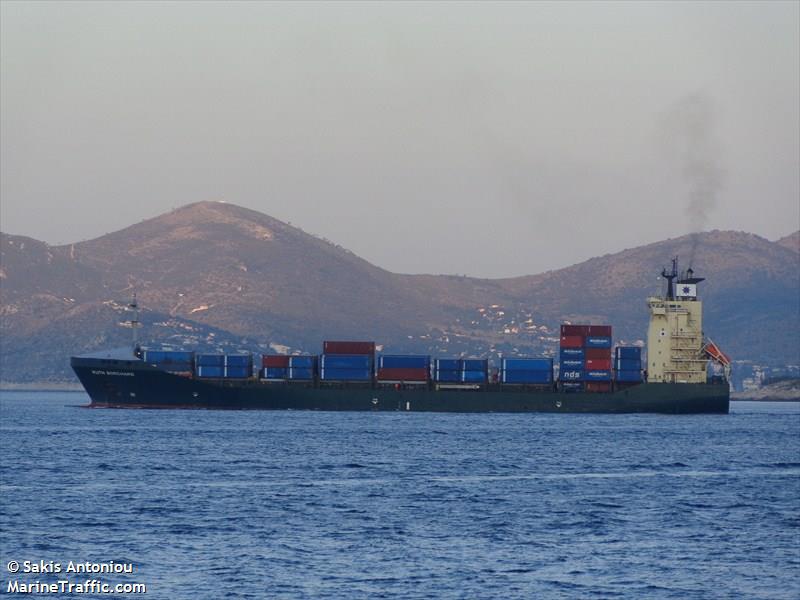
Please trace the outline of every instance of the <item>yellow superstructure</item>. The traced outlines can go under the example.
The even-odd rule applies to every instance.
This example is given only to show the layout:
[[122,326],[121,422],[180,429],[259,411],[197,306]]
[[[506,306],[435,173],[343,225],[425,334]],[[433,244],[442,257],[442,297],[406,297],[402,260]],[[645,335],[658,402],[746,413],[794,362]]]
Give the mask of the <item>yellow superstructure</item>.
[[650,312],[647,347],[647,382],[692,383],[705,383],[707,378],[707,360],[703,351],[702,302],[698,300],[686,300],[652,297],[647,299]]

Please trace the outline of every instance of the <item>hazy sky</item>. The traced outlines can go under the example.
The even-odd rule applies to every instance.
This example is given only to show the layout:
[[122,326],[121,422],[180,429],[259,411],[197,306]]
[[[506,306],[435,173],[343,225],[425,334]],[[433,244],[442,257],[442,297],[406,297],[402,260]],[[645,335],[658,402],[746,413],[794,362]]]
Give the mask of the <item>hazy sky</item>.
[[800,2],[545,3],[246,3],[176,2],[2,3],[0,229],[57,244],[89,239],[197,200],[222,200],[256,209],[332,240],[380,266],[399,272],[455,273],[489,277],[527,274],[568,265],[590,257],[703,229],[743,229],[773,240],[800,228]]

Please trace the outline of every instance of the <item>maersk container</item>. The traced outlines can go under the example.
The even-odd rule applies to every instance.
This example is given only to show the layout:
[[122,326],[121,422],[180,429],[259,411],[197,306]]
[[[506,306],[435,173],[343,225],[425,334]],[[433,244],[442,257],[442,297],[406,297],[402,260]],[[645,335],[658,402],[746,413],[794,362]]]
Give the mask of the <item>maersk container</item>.
[[225,369],[223,366],[215,365],[202,365],[197,367],[197,376],[203,378],[223,378]]
[[585,366],[586,370],[611,370],[611,364],[612,362],[610,358],[601,359],[591,358],[587,358],[585,361]]
[[615,376],[616,381],[623,382],[642,382],[642,374],[640,370],[626,370],[624,371],[616,371]]
[[611,360],[611,348],[584,348],[584,355],[585,359],[602,359]]
[[610,392],[612,388],[612,383],[609,381],[587,381],[585,384],[585,392],[599,393]]
[[560,330],[560,336],[579,336],[584,337],[590,334],[590,325],[580,325],[562,324]]
[[546,358],[504,358],[501,362],[501,371],[552,371],[553,362],[552,359]]
[[462,373],[462,381],[466,383],[485,383],[487,380],[487,371],[471,370],[463,370]]
[[372,366],[372,357],[368,355],[354,354],[323,354],[320,358],[320,365],[322,369],[348,369],[371,370]]
[[448,371],[459,371],[462,369],[461,360],[459,359],[452,359],[449,358],[445,359],[435,359],[435,370]]
[[584,381],[584,371],[575,369],[565,370],[561,369],[559,377],[561,381]]
[[289,366],[289,356],[285,355],[262,355],[262,367],[268,368],[269,367],[281,368],[285,368]]
[[502,372],[501,383],[514,384],[547,384],[552,383],[552,370],[506,370]]
[[637,346],[617,346],[615,350],[615,358],[620,359],[637,359],[637,360],[641,358],[641,347]]
[[369,368],[349,368],[333,367],[322,365],[320,373],[320,379],[326,381],[370,381],[372,378],[372,370]]
[[582,348],[584,345],[584,336],[561,336],[560,341],[560,348]]
[[589,332],[585,335],[595,337],[595,336],[606,337],[612,337],[612,326],[608,325],[591,325],[589,328]]
[[288,378],[291,380],[311,380],[314,378],[315,370],[314,368],[304,367],[291,367],[287,369],[288,371]]
[[323,354],[360,355],[374,355],[375,351],[375,342],[359,341],[323,341]]
[[252,364],[252,354],[226,354],[225,357],[225,367],[250,367]]
[[428,369],[430,366],[430,356],[424,355],[382,355],[378,357],[378,369]]
[[585,346],[588,348],[611,348],[612,342],[612,338],[608,336],[588,336],[585,340]]
[[196,357],[196,362],[195,360],[197,366],[210,366],[225,367],[225,354],[197,354]]
[[595,369],[591,370],[585,370],[585,381],[611,381],[612,377],[611,370],[598,370]]
[[225,368],[225,378],[236,378],[234,379],[248,378],[252,375],[252,366],[229,366]]
[[262,369],[262,377],[268,379],[278,379],[282,380],[288,378],[288,367],[266,367]]
[[436,369],[434,372],[434,380],[438,382],[444,382],[448,383],[461,382],[461,377],[462,371],[457,369]]
[[475,371],[488,372],[488,360],[484,359],[463,359],[461,367],[464,371]]
[[143,359],[145,362],[158,364],[167,363],[177,363],[184,364],[193,362],[194,353],[189,351],[160,351],[146,350],[143,354]]
[[315,369],[317,357],[313,355],[294,355],[289,357],[288,366],[292,368],[303,369]]
[[561,371],[568,370],[582,370],[584,367],[584,361],[580,359],[563,359],[559,362]]
[[619,371],[636,370],[636,371],[641,370],[642,367],[641,363],[641,359],[617,359],[614,363],[615,370]]
[[583,348],[561,348],[559,356],[562,361],[565,359],[577,359],[583,361],[585,357],[585,352]]

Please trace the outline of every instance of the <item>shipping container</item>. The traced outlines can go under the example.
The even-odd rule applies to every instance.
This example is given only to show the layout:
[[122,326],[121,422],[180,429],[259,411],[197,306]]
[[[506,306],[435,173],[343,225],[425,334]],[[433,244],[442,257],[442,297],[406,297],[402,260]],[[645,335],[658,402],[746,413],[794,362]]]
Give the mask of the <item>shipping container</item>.
[[487,371],[473,370],[463,370],[462,373],[462,381],[466,383],[485,383],[487,380]]
[[642,382],[642,372],[639,370],[627,370],[625,371],[616,371],[615,376],[616,381],[623,382]]
[[385,381],[407,381],[424,382],[428,380],[429,376],[429,369],[425,367],[421,368],[408,368],[392,367],[390,368],[379,368],[377,376],[378,380]]
[[434,372],[434,380],[438,382],[445,382],[449,383],[454,382],[461,382],[461,377],[462,371],[455,369],[436,369]]
[[245,378],[249,378],[252,373],[252,366],[229,366],[225,368],[225,378],[234,378],[238,379]]
[[578,359],[563,359],[559,362],[561,371],[570,370],[583,370],[585,365],[585,361]]
[[264,367],[262,370],[262,377],[266,379],[284,379],[288,378],[288,367]]
[[289,356],[285,355],[262,355],[262,367],[266,368],[271,367],[281,368],[285,368],[289,366]]
[[369,381],[373,378],[371,369],[355,368],[345,368],[321,366],[320,379],[326,381]]
[[622,371],[629,371],[634,370],[639,371],[642,367],[640,359],[617,359],[614,363],[615,370]]
[[375,342],[359,341],[324,341],[323,346],[323,354],[368,355],[374,355],[375,351]]
[[323,354],[320,358],[320,365],[322,369],[332,368],[335,369],[352,369],[371,370],[372,366],[372,357],[368,355],[348,354]]
[[586,370],[611,370],[611,364],[612,362],[610,358],[604,359],[593,359],[587,358],[585,361],[585,366]]
[[378,357],[378,369],[429,369],[430,365],[430,356],[424,355],[382,355]]
[[585,373],[585,381],[611,381],[612,377],[611,370],[586,370]]
[[584,392],[584,384],[581,382],[564,382],[560,384],[562,391],[569,393]]
[[589,329],[587,336],[612,337],[612,326],[608,325],[591,325]]
[[612,338],[605,336],[590,336],[585,339],[585,344],[587,348],[611,348],[612,344]]
[[584,345],[584,336],[561,336],[560,341],[560,348],[582,348]]
[[488,370],[488,360],[484,359],[462,359],[461,366],[462,370],[467,371],[477,371],[486,373]]
[[313,355],[294,355],[289,357],[288,367],[294,368],[315,369],[317,362],[317,357]]
[[609,381],[587,381],[585,384],[585,392],[596,393],[610,392],[612,388],[612,383]]
[[194,353],[189,351],[161,351],[147,350],[143,352],[143,357],[144,362],[160,364],[167,363],[174,363],[189,364],[193,363]]
[[586,359],[611,359],[611,348],[584,348],[584,355]]
[[637,360],[641,358],[641,347],[637,346],[617,346],[615,350],[615,358],[622,359],[637,359]]
[[289,367],[288,370],[288,378],[291,380],[310,380],[314,379],[316,369],[307,367]]
[[589,325],[578,325],[562,324],[561,327],[560,334],[562,337],[567,336],[577,336],[584,337],[589,335],[590,327]]
[[197,367],[197,376],[203,378],[220,378],[224,376],[224,372],[225,368],[223,366],[213,365],[202,365]]
[[212,366],[225,367],[225,354],[197,354],[195,362],[197,366]]
[[585,350],[582,348],[561,348],[559,356],[562,360],[567,359],[578,359],[583,361],[585,357]]
[[553,360],[549,358],[517,358],[511,359],[503,358],[501,362],[501,371],[552,371]]
[[435,366],[436,370],[449,371],[460,371],[462,367],[460,359],[452,359],[449,358],[445,359],[435,359]]
[[575,369],[565,370],[561,369],[559,377],[561,381],[583,381],[585,377],[584,375],[584,371]]
[[506,370],[502,372],[501,382],[509,384],[543,384],[552,383],[553,379],[552,374],[552,370]]
[[252,364],[252,354],[226,354],[225,357],[225,367],[250,367]]
[[190,362],[181,363],[173,362],[164,362],[157,365],[159,368],[168,372],[190,372],[194,370],[194,365]]

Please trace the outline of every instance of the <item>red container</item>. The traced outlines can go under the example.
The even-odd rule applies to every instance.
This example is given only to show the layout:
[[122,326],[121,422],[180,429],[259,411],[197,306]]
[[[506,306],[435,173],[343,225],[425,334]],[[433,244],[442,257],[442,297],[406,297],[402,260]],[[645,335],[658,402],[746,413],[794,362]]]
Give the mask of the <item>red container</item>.
[[364,355],[374,355],[375,351],[375,342],[353,341],[324,341],[323,346],[323,354],[341,354]]
[[597,336],[612,337],[612,326],[608,325],[591,325],[589,329],[589,333],[585,335]]
[[378,380],[383,381],[427,381],[429,376],[428,368],[383,368],[378,370]]
[[589,325],[577,325],[561,324],[561,337],[570,336],[580,336],[584,337],[589,335],[590,327]]
[[604,359],[611,360],[611,349],[607,348],[585,348],[584,355],[585,359]]
[[584,343],[584,336],[561,336],[560,341],[560,346],[563,348],[582,348]]
[[587,370],[611,370],[611,362],[612,362],[610,358],[605,359],[587,358],[585,361],[585,366]]
[[611,382],[585,382],[585,388],[586,392],[594,393],[603,392],[611,392]]
[[289,356],[285,355],[262,355],[262,367],[265,368],[269,367],[272,368],[287,368],[289,365]]

